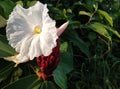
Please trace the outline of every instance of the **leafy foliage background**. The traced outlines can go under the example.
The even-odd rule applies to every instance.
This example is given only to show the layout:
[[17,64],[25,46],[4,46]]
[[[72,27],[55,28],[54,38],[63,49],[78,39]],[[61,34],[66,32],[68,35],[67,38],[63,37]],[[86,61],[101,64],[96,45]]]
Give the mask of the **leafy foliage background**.
[[16,4],[20,4],[24,7],[27,8],[35,4],[36,1],[24,0],[1,0],[0,3],[0,88],[7,89],[120,89],[120,33],[120,28],[119,24],[120,16],[120,1],[118,0],[62,0],[39,0],[43,3],[47,3],[49,10],[50,15],[56,22],[57,27],[58,27],[65,22],[69,20],[70,22],[68,27],[61,37],[61,57],[62,61],[59,64],[52,77],[46,81],[42,81],[37,77],[35,73],[37,65],[35,60],[25,63],[21,64],[14,68],[15,63],[6,61],[2,58],[14,55],[15,53],[14,49],[9,45],[6,38],[6,34],[5,30],[7,20],[11,12]]

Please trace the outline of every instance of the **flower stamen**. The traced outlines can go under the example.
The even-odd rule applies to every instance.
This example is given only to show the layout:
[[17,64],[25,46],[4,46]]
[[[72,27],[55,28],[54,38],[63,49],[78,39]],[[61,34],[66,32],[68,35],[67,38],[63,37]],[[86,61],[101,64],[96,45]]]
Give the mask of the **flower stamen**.
[[37,26],[34,28],[34,32],[37,34],[40,34],[41,33],[41,29]]

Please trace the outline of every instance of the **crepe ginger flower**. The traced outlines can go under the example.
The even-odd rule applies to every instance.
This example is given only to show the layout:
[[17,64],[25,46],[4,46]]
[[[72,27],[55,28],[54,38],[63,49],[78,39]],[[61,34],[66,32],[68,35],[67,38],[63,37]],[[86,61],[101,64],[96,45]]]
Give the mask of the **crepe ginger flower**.
[[67,27],[68,23],[68,22],[64,24],[59,28],[57,29],[55,26],[55,21],[50,18],[48,14],[48,10],[46,4],[45,5],[37,1],[37,3],[33,6],[27,9],[25,9],[19,5],[16,5],[16,6],[13,11],[9,17],[7,24],[6,31],[7,38],[9,42],[10,45],[15,49],[18,54],[14,55],[16,56],[7,57],[5,58],[6,60],[15,62],[17,64],[29,61],[29,60],[33,60],[34,58],[39,56],[42,55],[47,56],[51,53],[53,48],[56,47],[56,39],[58,39],[58,37],[64,30]]
[[21,6],[20,5],[16,5],[9,17],[7,24],[6,31],[7,38],[9,42],[10,45],[15,49],[18,54],[16,56],[12,57],[12,59],[8,57],[9,58],[5,58],[5,59],[14,61],[16,63],[21,63],[25,62],[29,60],[33,60],[34,58],[39,56],[42,55],[47,56],[51,53],[53,48],[56,47],[56,39],[58,39],[57,33],[56,22],[50,18],[49,14],[48,16],[48,12],[47,5],[45,4],[43,4],[38,1],[37,2],[34,6],[33,6],[27,9],[25,9]]
[[[58,38],[57,40],[56,43],[57,41],[57,46],[52,49],[52,53],[48,56],[40,55],[42,56],[36,57],[36,59],[37,63],[40,69],[40,71],[36,71],[36,73],[38,76],[40,78],[44,80],[45,80],[52,76],[53,75],[53,71],[55,70],[57,66],[60,61],[60,41]],[[62,26],[58,28],[57,32],[58,36],[60,36],[67,26],[68,24],[68,22],[66,22],[66,23],[62,25]]]

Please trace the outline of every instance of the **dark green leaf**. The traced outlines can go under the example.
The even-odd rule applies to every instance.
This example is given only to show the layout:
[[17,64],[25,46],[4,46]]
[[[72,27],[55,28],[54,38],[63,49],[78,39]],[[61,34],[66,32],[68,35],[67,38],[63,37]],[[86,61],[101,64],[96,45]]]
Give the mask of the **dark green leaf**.
[[10,0],[3,0],[1,1],[0,2],[0,7],[2,7],[4,12],[4,16],[8,19],[9,16],[11,12],[12,12],[15,5],[15,3]]
[[68,36],[66,37],[69,38],[70,42],[72,42],[75,46],[79,47],[79,48],[85,55],[89,57],[89,49],[87,44],[79,37],[77,33],[73,30],[74,31],[69,32]]
[[66,19],[66,16],[65,18],[66,14],[66,12],[65,14],[66,10],[64,8],[63,11],[58,8],[54,7],[49,8],[51,9],[51,10],[54,14],[54,18],[57,20]]
[[40,85],[41,87],[42,82],[39,81],[41,80],[37,79],[30,85],[29,85],[27,89],[39,89]]
[[[65,74],[63,69],[65,68],[62,68],[62,66],[58,66],[56,70],[54,72],[54,79],[57,85],[62,89],[67,89],[67,78],[66,74]],[[65,66],[63,66],[63,67],[64,67]]]
[[0,15],[0,28],[5,26],[7,21]]
[[91,41],[95,40],[96,38],[96,34],[92,32],[91,31],[88,35],[88,37],[90,40]]
[[[61,50],[61,63],[60,61],[59,66],[63,67],[64,66],[63,70],[65,74],[69,73],[73,68],[73,54],[72,47],[70,43],[68,44],[67,42],[63,42],[65,43],[62,43],[60,48]],[[64,49],[64,50],[63,51],[63,49]]]
[[[50,81],[44,81],[40,87],[42,88],[40,89],[59,89],[57,88],[56,87],[54,83]],[[32,88],[31,87],[31,89],[32,89]]]
[[105,17],[105,18],[111,26],[113,26],[113,22],[112,18],[107,12],[102,10],[98,10],[97,12],[104,17]]
[[94,11],[92,6],[84,3],[81,4],[81,5],[91,12],[93,12]]
[[54,72],[54,79],[58,86],[59,86],[63,89],[66,89],[67,85],[67,79],[66,81],[67,77],[66,74],[70,72],[73,68],[73,54],[71,44],[69,44],[66,42],[65,42],[61,44],[61,49],[60,47],[61,51],[61,61],[58,66],[56,70]]
[[70,21],[69,25],[74,25],[74,28],[76,26],[80,26],[80,22],[78,21]]
[[[38,78],[36,75],[31,75],[26,77],[25,77],[21,79],[10,84],[4,87],[3,89],[31,89],[29,87],[33,84],[35,83],[36,84],[35,82],[39,79]],[[41,83],[40,80],[39,82]]]
[[13,68],[13,63],[12,63],[8,65],[7,66],[0,70],[0,82],[7,78],[12,71],[14,67]]
[[82,81],[78,81],[76,84],[77,89],[84,89],[86,85],[86,82]]
[[38,1],[27,1],[27,6],[29,7],[35,5],[35,3]]
[[15,50],[7,43],[7,41],[6,37],[5,37],[1,35],[0,36],[0,58],[11,56],[15,54]]

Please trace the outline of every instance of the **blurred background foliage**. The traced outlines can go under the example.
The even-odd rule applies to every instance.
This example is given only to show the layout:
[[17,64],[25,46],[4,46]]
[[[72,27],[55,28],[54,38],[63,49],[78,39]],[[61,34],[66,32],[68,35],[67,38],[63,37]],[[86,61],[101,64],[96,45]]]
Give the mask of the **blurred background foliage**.
[[56,26],[58,27],[65,22],[69,20],[70,22],[68,27],[65,31],[60,38],[61,42],[61,57],[62,61],[59,64],[57,68],[54,72],[54,76],[46,81],[39,80],[34,71],[37,70],[32,68],[37,66],[36,61],[31,61],[26,63],[20,64],[16,67],[14,67],[14,63],[3,60],[3,57],[7,57],[15,54],[14,49],[7,42],[5,29],[7,20],[11,12],[16,4],[20,4],[25,8],[32,6],[36,3],[36,1],[24,0],[1,0],[0,3],[0,88],[7,89],[120,89],[120,33],[120,25],[119,27],[120,21],[120,0],[39,0],[43,3],[47,3],[49,10],[49,14],[56,22]]

